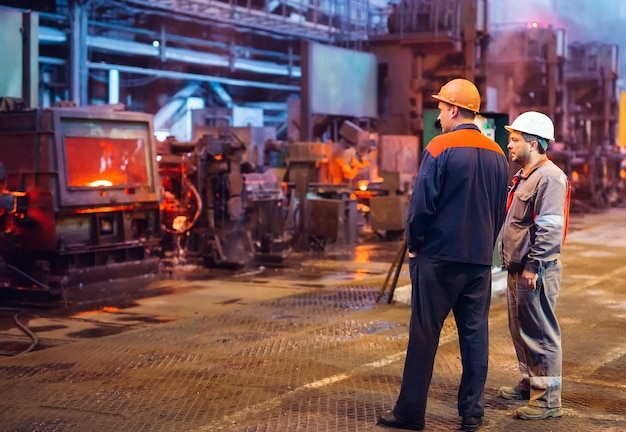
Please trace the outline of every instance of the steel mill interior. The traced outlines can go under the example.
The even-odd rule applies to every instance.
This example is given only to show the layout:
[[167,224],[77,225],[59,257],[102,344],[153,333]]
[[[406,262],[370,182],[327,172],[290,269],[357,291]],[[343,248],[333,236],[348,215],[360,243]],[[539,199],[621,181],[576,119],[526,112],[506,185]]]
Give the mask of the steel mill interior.
[[[376,418],[394,405],[400,387],[408,339],[411,293],[404,228],[413,185],[427,144],[442,132],[435,94],[453,78],[473,81],[482,99],[474,124],[506,152],[510,134],[504,127],[524,111],[540,111],[551,118],[556,134],[546,153],[566,174],[572,186],[569,230],[562,254],[563,276],[556,309],[563,336],[563,417],[539,422],[521,422],[513,413],[524,402],[499,399],[498,387],[515,384],[520,372],[507,321],[506,276],[496,253],[493,260],[488,373],[483,431],[625,431],[626,427],[626,84],[623,73],[626,68],[626,3],[618,0],[306,0],[0,0],[0,120],[0,431],[82,431],[383,431]],[[425,431],[459,431],[457,399],[461,368],[457,331],[451,314],[442,330],[428,402]]]

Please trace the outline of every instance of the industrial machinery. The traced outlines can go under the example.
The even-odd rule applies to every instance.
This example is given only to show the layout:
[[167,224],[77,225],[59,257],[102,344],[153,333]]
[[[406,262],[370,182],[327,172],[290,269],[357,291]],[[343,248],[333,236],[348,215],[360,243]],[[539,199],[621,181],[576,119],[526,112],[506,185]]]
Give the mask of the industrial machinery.
[[285,195],[282,184],[272,173],[244,173],[245,188],[246,227],[252,238],[254,244],[255,258],[257,262],[272,263],[281,262],[288,254],[293,234],[293,225],[290,225],[289,216],[294,214],[294,202],[288,207],[289,201]]
[[388,32],[370,35],[367,49],[377,56],[378,62],[378,92],[379,96],[377,129],[380,134],[401,135],[414,135],[418,137],[420,150],[427,142],[424,137],[425,112],[429,109],[436,109],[437,104],[431,97],[449,80],[461,77],[474,81],[481,92],[485,96],[487,48],[488,36],[487,27],[487,2],[483,0],[401,0],[387,18]]
[[[159,155],[159,170],[165,197],[162,216],[167,237],[176,243],[178,251],[183,250],[188,254],[196,255],[211,265],[219,265],[239,267],[243,266],[246,260],[242,259],[245,253],[251,253],[251,247],[245,240],[245,225],[243,201],[244,183],[241,167],[242,156],[245,151],[245,146],[231,135],[205,135],[196,142],[178,142],[173,138],[167,138],[165,152]],[[244,253],[239,253],[234,248],[243,246]]]
[[561,138],[564,134],[564,120],[567,107],[565,91],[564,69],[567,57],[566,35],[564,30],[550,27],[544,28],[535,24],[527,27],[511,26],[502,26],[492,33],[493,37],[489,49],[488,74],[488,86],[495,91],[493,94],[497,112],[507,112],[512,120],[523,111],[532,110],[543,112],[552,118],[556,125],[556,135]]
[[574,197],[596,207],[604,207],[612,205],[625,198],[624,191],[624,178],[621,172],[626,156],[617,144],[618,98],[617,81],[619,77],[619,64],[618,49],[616,45],[595,42],[570,44],[568,58],[565,67],[565,73],[568,107],[568,117],[567,128],[569,132],[564,138],[565,146],[563,150],[552,155],[553,159],[560,160],[573,181],[575,193]]
[[111,110],[107,107],[79,108],[20,109],[17,104],[3,104],[10,109],[0,113],[0,159],[6,168],[2,194],[6,203],[2,212],[0,240],[0,257],[2,261],[0,276],[1,287],[33,290],[50,298],[59,296],[67,286],[158,271],[158,253],[161,237],[159,206],[161,195],[155,159],[151,115]]
[[487,2],[477,0],[402,0],[385,13],[388,29],[371,33],[366,46],[378,59],[378,111],[377,132],[382,135],[417,135],[420,151],[439,130],[434,127],[437,113],[430,97],[449,79],[462,77],[475,82],[483,98],[481,113],[498,113],[495,118],[514,118],[523,111],[536,110],[549,114],[556,126],[557,141],[550,149],[550,156],[572,179],[574,208],[606,207],[624,199],[624,150],[617,145],[618,97],[617,83],[619,58],[616,45],[595,42],[567,44],[565,30],[539,24],[500,26],[487,33]]
[[158,158],[159,169],[164,195],[162,217],[165,233],[165,254],[190,261],[198,260],[211,267],[240,268],[253,259],[283,259],[287,249],[283,234],[284,212],[284,201],[281,187],[275,178],[255,173],[251,164],[242,160],[247,146],[231,131],[227,128],[215,135],[204,135],[195,142],[179,142],[172,138],[167,139]]
[[440,133],[440,128],[435,126],[438,113],[437,102],[430,96],[439,92],[440,88],[451,79],[462,77],[474,81],[481,92],[485,96],[488,33],[486,0],[403,0],[390,3],[391,11],[383,10],[381,19],[372,18],[372,22],[387,22],[387,29],[376,27],[364,45],[366,50],[375,55],[378,63],[377,84],[378,103],[375,130],[378,135],[378,176],[385,179],[376,194],[368,200],[370,225],[373,231],[394,239],[393,233],[403,233],[407,204],[407,195],[412,187],[414,177],[417,171],[423,148],[435,134]]
[[555,123],[556,142],[549,148],[549,155],[570,177],[573,187],[573,208],[583,210],[593,207],[607,207],[622,199],[623,181],[619,173],[625,157],[617,145],[618,96],[617,91],[618,67],[619,62],[617,46],[595,42],[567,44],[565,30],[533,24],[525,27],[506,28],[494,33],[489,55],[489,86],[494,90],[499,110],[514,118],[523,111],[534,110],[546,113]]

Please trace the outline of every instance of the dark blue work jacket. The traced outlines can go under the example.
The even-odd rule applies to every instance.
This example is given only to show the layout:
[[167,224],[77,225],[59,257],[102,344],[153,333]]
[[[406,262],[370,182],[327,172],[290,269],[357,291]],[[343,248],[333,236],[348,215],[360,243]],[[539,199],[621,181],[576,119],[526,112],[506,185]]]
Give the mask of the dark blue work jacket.
[[509,172],[507,158],[497,143],[485,136],[472,124],[464,124],[431,140],[424,152],[411,196],[406,223],[408,251],[444,260],[471,264],[492,265],[495,242],[505,216]]

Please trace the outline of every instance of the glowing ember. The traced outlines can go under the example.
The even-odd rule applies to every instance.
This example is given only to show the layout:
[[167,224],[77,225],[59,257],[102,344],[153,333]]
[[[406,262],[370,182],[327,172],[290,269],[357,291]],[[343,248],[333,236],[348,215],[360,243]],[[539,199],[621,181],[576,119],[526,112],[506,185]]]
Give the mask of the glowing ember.
[[97,180],[90,183],[89,184],[90,187],[110,187],[114,184],[111,181],[107,180]]
[[186,228],[187,224],[187,220],[188,220],[186,216],[178,216],[176,217],[175,217],[172,224],[172,228],[176,231],[182,231]]

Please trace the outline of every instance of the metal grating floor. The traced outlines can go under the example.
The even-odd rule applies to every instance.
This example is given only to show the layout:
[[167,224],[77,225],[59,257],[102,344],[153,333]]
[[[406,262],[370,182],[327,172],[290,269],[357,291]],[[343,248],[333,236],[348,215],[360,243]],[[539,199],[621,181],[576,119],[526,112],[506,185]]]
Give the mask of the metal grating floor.
[[[407,340],[408,306],[374,303],[381,282],[375,278],[323,288],[314,288],[285,296],[240,305],[227,312],[158,323],[99,338],[79,340],[18,356],[0,358],[0,431],[179,431],[200,432],[223,431],[250,432],[291,431],[385,431],[375,424],[378,413],[393,407],[399,386]],[[626,431],[626,346],[622,335],[626,326],[626,246],[599,244],[583,234],[568,237],[568,253],[564,255],[564,280],[557,310],[562,328],[564,344],[564,418],[532,423],[514,419],[511,414],[520,403],[498,399],[495,392],[500,385],[511,385],[518,379],[514,354],[508,331],[504,298],[494,297],[490,318],[491,330],[490,368],[486,392],[486,422],[481,431]],[[453,431],[460,427],[455,404],[461,370],[454,323],[449,319],[442,333],[428,405],[426,431]]]

